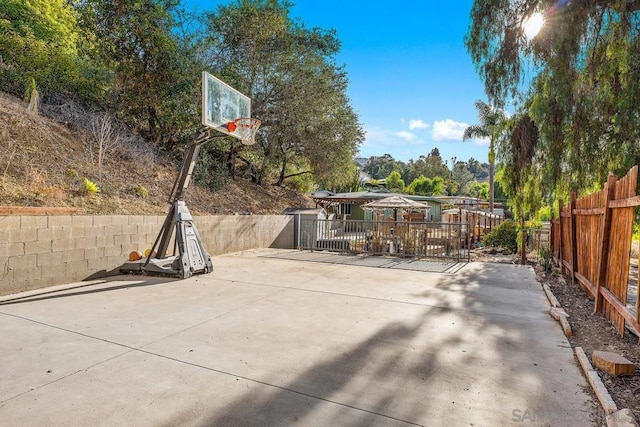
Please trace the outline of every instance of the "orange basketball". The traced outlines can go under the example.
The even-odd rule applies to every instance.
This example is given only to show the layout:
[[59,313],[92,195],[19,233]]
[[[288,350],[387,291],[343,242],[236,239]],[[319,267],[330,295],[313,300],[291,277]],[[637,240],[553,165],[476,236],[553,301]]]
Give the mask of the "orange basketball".
[[142,253],[139,251],[132,251],[129,255],[129,261],[137,261],[141,259],[142,259]]
[[233,122],[229,122],[227,125],[227,127],[230,132],[234,132],[237,128],[237,125]]

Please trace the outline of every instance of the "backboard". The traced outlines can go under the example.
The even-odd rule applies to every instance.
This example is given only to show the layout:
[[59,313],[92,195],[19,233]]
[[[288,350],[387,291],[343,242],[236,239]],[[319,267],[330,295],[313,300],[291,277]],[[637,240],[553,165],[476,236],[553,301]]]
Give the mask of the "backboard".
[[247,118],[251,117],[251,99],[206,71],[202,72],[202,124],[218,131],[237,138],[242,138],[239,134],[231,131],[227,128],[227,124],[234,121],[239,118]]

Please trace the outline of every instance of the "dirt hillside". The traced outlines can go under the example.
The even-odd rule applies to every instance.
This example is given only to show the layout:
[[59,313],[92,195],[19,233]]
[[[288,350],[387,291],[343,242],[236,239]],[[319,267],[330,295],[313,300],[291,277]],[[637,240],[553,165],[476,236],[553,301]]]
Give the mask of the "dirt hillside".
[[[179,168],[157,153],[150,144],[141,144],[107,155],[100,169],[97,164],[96,145],[89,132],[70,123],[57,122],[41,114],[35,115],[28,113],[24,102],[0,91],[0,206],[75,207],[88,214],[165,214],[169,206],[167,199]],[[313,207],[313,201],[297,191],[271,186],[264,188],[239,178],[215,193],[192,183],[187,192],[186,201],[193,214],[281,214],[286,207]],[[98,185],[99,192],[87,192],[83,184],[85,178]]]

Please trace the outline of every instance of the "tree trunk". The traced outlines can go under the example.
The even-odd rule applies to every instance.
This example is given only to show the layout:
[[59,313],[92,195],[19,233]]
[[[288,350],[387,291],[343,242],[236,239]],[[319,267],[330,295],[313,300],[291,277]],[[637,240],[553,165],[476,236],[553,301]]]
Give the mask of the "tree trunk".
[[287,162],[285,158],[284,160],[283,158],[282,165],[277,183],[276,185],[281,186],[283,185],[285,177],[285,174]]
[[489,210],[492,215],[494,211],[494,163],[490,161],[489,166]]
[[232,179],[235,180],[236,178],[236,171],[235,164],[236,156],[235,141],[232,140],[230,143],[230,148],[227,159],[227,166]]

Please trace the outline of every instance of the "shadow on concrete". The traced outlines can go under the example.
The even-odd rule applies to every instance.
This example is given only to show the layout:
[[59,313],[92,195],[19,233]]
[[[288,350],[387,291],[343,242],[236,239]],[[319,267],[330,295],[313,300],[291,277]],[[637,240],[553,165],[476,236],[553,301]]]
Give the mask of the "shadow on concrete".
[[[28,294],[8,299],[0,300],[0,306],[17,304],[77,296],[114,291],[130,288],[144,287],[148,286],[161,285],[167,283],[173,282],[177,279],[155,277],[151,278],[143,276],[121,276],[118,281],[131,281],[131,283],[101,286],[109,281],[104,281],[88,283],[81,283],[74,286],[58,289],[39,292],[29,292]],[[99,288],[86,289],[86,288],[100,286]]]
[[[531,274],[508,265],[506,279],[502,267],[489,266],[461,269],[456,276],[443,276],[435,283],[425,283],[425,293],[416,296],[433,299],[434,293],[431,288],[456,294],[455,305],[442,299],[438,304],[425,303],[425,310],[414,323],[391,322],[349,350],[330,355],[326,360],[313,366],[282,386],[256,381],[272,388],[270,393],[254,388],[220,412],[211,415],[205,424],[219,426],[244,425],[290,425],[296,423],[314,423],[315,414],[321,413],[323,425],[367,426],[376,424],[439,425],[449,422],[453,425],[469,425],[469,420],[490,425],[501,425],[531,421],[553,425],[588,425],[595,422],[591,410],[575,413],[581,397],[574,398],[581,386],[575,383],[563,384],[563,368],[567,368],[566,361],[555,358],[552,350],[563,345],[562,339],[542,342],[545,331],[540,328],[540,320],[546,309],[539,299],[532,301],[518,300],[518,295],[537,297],[534,280],[523,280],[522,274]],[[450,314],[453,320],[467,320],[464,337],[453,335],[437,340],[437,346],[423,346],[420,355],[407,357],[407,343],[417,340],[428,340],[429,331],[424,329],[433,315]],[[454,351],[456,366],[488,364],[486,372],[474,372],[465,378],[453,378],[445,385],[448,401],[438,396],[443,377],[435,374],[442,368],[455,373],[455,366],[447,366]],[[484,355],[460,354],[460,345],[480,346]],[[394,375],[400,371],[408,375],[406,384],[402,385]],[[488,381],[484,374],[490,375],[490,391],[483,388]],[[495,284],[496,275],[503,275],[499,285]],[[481,359],[488,353],[494,355],[488,360]],[[530,322],[535,330],[526,330]],[[405,366],[410,359],[412,366]]]
[[[326,425],[372,426],[385,419],[389,422],[407,425],[421,425],[413,421],[430,408],[428,400],[418,402],[405,414],[398,414],[389,408],[402,390],[396,390],[397,393],[384,394],[375,401],[361,404],[358,397],[352,400],[339,398],[340,391],[348,387],[356,376],[374,377],[368,381],[379,383],[389,380],[394,366],[403,356],[405,349],[396,345],[399,340],[412,340],[417,338],[430,311],[426,310],[417,323],[409,324],[394,322],[384,327],[351,350],[342,352],[306,371],[284,386],[273,386],[273,393],[264,393],[264,389],[251,392],[227,407],[224,412],[215,414],[204,423],[211,426],[264,425],[289,425],[299,422],[323,405],[334,405],[338,410],[329,411],[335,414],[331,417],[322,416],[322,422]],[[441,351],[429,351],[421,356],[419,365],[411,366],[410,370],[427,382],[437,367],[438,361],[441,357]],[[366,382],[359,387],[362,395],[371,395],[370,384]],[[454,337],[443,344],[452,345],[460,341]],[[358,414],[352,419],[346,411]],[[372,360],[376,360],[372,371]]]

